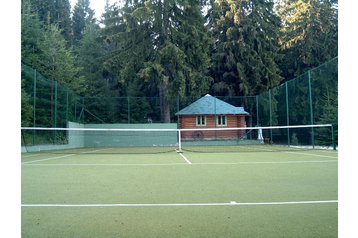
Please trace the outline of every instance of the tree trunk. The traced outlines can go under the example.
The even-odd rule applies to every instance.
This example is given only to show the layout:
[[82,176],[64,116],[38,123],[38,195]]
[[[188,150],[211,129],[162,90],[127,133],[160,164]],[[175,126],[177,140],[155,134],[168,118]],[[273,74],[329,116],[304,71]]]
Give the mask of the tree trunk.
[[161,112],[161,121],[164,123],[170,123],[170,105],[168,101],[167,94],[168,96],[168,87],[167,83],[163,82],[159,89],[160,108]]

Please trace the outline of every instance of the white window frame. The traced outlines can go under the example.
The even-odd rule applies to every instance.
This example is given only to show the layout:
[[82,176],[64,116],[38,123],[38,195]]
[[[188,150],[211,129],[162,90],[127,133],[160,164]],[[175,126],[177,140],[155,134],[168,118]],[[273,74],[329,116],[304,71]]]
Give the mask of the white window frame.
[[206,126],[206,116],[202,115],[198,115],[197,117],[196,115],[196,126]]
[[216,124],[217,126],[221,126],[223,127],[227,126],[227,115],[217,115],[216,118]]

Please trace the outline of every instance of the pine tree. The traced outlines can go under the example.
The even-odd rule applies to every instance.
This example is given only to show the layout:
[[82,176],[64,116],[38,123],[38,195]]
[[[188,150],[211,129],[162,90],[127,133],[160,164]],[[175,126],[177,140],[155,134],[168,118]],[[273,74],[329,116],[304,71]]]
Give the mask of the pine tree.
[[277,63],[280,56],[277,41],[277,36],[279,28],[279,20],[273,11],[273,6],[274,2],[270,0],[240,1],[221,0],[214,3],[210,12],[210,18],[211,28],[216,42],[213,50],[212,59],[213,60],[212,73],[215,79],[213,90],[217,94],[246,96],[247,95],[255,95],[279,84],[281,80],[280,73]]
[[152,58],[146,62],[146,67],[141,71],[140,76],[147,80],[152,80],[157,82],[161,104],[161,117],[164,122],[170,122],[170,115],[169,100],[176,95],[183,96],[198,96],[206,93],[210,86],[211,79],[208,75],[209,59],[208,55],[211,42],[207,30],[204,25],[204,18],[201,13],[201,5],[199,2],[191,3],[187,1],[180,1],[165,0],[161,1],[147,1],[147,7],[153,19],[152,31],[152,40],[154,43]]
[[83,36],[83,32],[86,26],[87,25],[95,23],[94,12],[95,11],[90,8],[90,0],[78,0],[74,7],[72,18],[72,26],[73,38],[72,40],[75,45],[79,40],[81,40]]
[[303,73],[309,69],[317,66],[337,56],[338,54],[338,8],[337,1],[322,0],[308,0],[304,1],[298,0],[283,0],[278,6],[278,13],[282,20],[282,24],[280,40],[280,44],[285,58],[279,63],[286,81]]
[[39,19],[37,14],[34,10],[29,0],[23,0],[21,7],[21,61],[26,64],[35,68],[39,67],[39,63],[41,56],[42,50],[40,44],[43,41],[44,31],[42,23]]
[[211,78],[207,76],[209,61],[208,55],[210,44],[210,40],[204,24],[204,19],[200,11],[202,6],[197,2],[191,3],[187,1],[161,0],[148,0],[146,1],[126,1],[124,8],[120,10],[115,8],[110,12],[106,13],[104,21],[106,26],[105,30],[107,35],[106,40],[112,52],[111,56],[105,63],[110,66],[112,73],[119,76],[119,84],[128,86],[134,79],[141,79],[144,84],[148,84],[148,89],[152,89],[160,99],[161,117],[163,122],[170,122],[170,99],[175,96],[194,95],[200,95],[207,92]]
[[70,42],[71,36],[71,8],[69,0],[30,0],[32,6],[33,6],[34,10],[38,15],[40,20],[47,25],[52,24],[57,24],[62,34],[68,42]]
[[21,92],[21,126],[30,126],[33,112],[33,110],[30,96],[29,95],[25,90],[23,87],[23,82],[24,84],[23,78],[21,82],[22,83]]
[[61,85],[73,90],[79,93],[83,92],[84,88],[83,81],[83,77],[78,77],[78,69],[75,65],[75,59],[72,51],[67,48],[65,39],[61,34],[60,29],[55,25],[50,25],[46,31],[44,37],[44,39],[41,43],[42,55],[41,53],[40,65],[37,69],[44,75],[50,79],[56,81]]
[[84,77],[86,88],[86,95],[91,96],[105,94],[106,82],[102,75],[103,71],[102,62],[102,58],[104,53],[102,44],[100,36],[100,30],[99,26],[94,23],[88,23],[85,27],[83,31],[83,35],[82,39],[78,42],[77,53],[77,59],[76,63],[80,70],[79,74]]

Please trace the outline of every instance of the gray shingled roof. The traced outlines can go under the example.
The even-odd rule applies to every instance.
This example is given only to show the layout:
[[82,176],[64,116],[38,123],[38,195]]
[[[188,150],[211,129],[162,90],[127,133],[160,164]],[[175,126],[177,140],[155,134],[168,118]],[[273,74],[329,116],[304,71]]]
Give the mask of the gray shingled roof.
[[249,115],[249,113],[245,111],[243,107],[236,107],[223,101],[212,96],[208,94],[194,102],[188,106],[184,108],[175,114],[176,115],[213,115],[211,114],[217,115],[221,115],[225,114],[230,115]]

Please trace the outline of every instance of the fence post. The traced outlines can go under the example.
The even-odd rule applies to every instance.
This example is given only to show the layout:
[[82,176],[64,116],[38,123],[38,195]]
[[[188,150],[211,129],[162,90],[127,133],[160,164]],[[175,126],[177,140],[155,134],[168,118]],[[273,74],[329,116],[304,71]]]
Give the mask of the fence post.
[[66,90],[66,125],[67,125],[69,120],[68,118],[69,114],[68,116],[69,112],[69,92],[70,91]]
[[[33,91],[33,127],[36,127],[36,100],[37,94],[36,96],[37,92],[36,93],[37,89],[37,71],[34,69],[33,68],[34,74]],[[35,145],[35,130],[33,131],[32,140],[32,145]]]
[[[57,107],[58,93],[57,89],[58,91],[58,82],[56,81],[54,81],[55,85],[54,106],[54,126],[56,129],[57,125]],[[54,144],[57,144],[57,132],[55,129],[54,134]]]
[[57,103],[58,97],[58,84],[56,80],[55,82],[55,96],[54,94],[55,98],[54,113],[54,126],[56,129],[57,125],[57,109],[58,101]]
[[85,110],[84,112],[85,108],[85,99],[83,96],[82,101],[82,106],[81,115],[83,112],[83,124],[85,124]]
[[333,124],[332,123],[331,128],[332,140],[333,146],[333,150],[336,150],[335,136]]
[[[269,89],[269,122],[271,127],[272,125],[272,98],[271,98],[272,96],[271,89]],[[270,142],[273,143],[273,138],[272,129],[270,129]]]
[[[309,70],[308,72],[308,76],[309,92],[309,97],[310,113],[310,124],[312,125],[314,124],[313,115],[313,106],[312,97],[311,80],[311,70]],[[313,149],[315,147],[314,138],[314,129],[312,126],[311,133],[311,137]]]
[[127,96],[127,123],[130,124],[130,116],[131,118],[130,111],[130,98],[131,97]]
[[256,100],[256,118],[257,116],[256,121],[257,122],[256,125],[259,126],[260,125],[259,116],[259,106],[258,99],[258,95],[255,96]]
[[176,97],[177,101],[176,99],[177,103],[177,109],[176,110],[177,112],[180,111],[180,97],[178,96]]
[[[288,102],[289,104],[288,93],[288,84],[289,83],[285,82],[286,99],[286,123],[288,127],[290,125],[289,120],[289,107]],[[289,128],[287,128],[287,132],[288,146],[290,146],[290,133]]]

